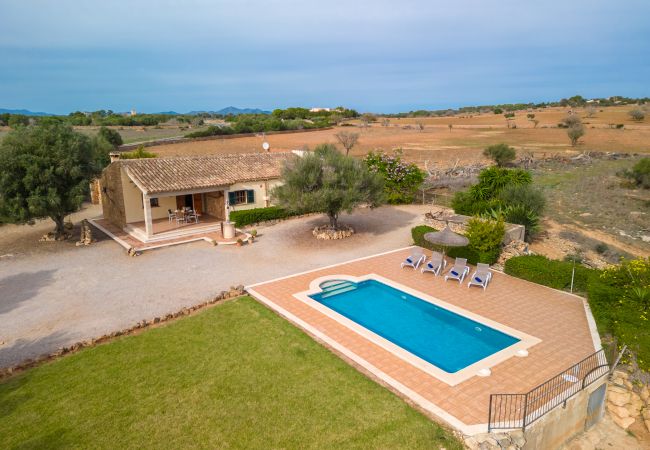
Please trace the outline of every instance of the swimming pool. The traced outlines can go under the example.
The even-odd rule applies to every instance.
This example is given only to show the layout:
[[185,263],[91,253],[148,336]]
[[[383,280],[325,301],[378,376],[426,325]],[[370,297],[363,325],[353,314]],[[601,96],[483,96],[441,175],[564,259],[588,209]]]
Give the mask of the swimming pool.
[[356,282],[348,280],[333,279],[319,283],[319,292],[307,295],[313,300],[410,353],[449,374],[454,374],[476,363],[519,343],[521,339],[469,318],[375,279],[368,279]]

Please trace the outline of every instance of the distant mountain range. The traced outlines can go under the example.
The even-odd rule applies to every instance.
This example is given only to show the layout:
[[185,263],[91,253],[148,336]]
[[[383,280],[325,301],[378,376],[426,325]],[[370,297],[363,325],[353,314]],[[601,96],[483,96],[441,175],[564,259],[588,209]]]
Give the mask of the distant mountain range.
[[[185,114],[194,115],[201,113],[205,113],[226,115],[230,114],[234,115],[245,114],[270,114],[270,111],[254,108],[239,108],[230,106],[220,110],[214,111],[191,111]],[[53,116],[54,114],[43,112],[34,112],[23,109],[8,109],[0,108],[0,113],[19,114],[30,116]],[[166,111],[162,112],[154,113],[155,114],[178,115],[183,114],[173,111]]]
[[8,109],[0,108],[0,114],[6,113],[13,114],[20,114],[30,116],[51,116],[55,114],[53,114],[42,112],[33,112],[28,110],[22,109]]

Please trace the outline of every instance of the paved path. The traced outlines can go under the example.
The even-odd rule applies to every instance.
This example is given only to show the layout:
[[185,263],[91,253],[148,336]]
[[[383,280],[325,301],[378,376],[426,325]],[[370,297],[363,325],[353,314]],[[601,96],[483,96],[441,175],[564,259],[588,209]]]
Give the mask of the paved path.
[[253,245],[241,247],[229,246],[214,247],[202,242],[150,251],[136,258],[127,257],[122,247],[107,239],[87,247],[62,246],[60,251],[31,252],[0,259],[0,367],[5,367],[73,343],[129,327],[143,319],[151,319],[203,301],[232,285],[253,283],[410,245],[410,227],[420,223],[427,208],[422,206],[401,206],[359,211],[350,216],[343,215],[342,222],[353,226],[358,232],[353,237],[340,241],[316,241],[311,234],[311,228],[325,221],[323,217],[315,216],[289,220],[276,225],[258,228],[260,235]]

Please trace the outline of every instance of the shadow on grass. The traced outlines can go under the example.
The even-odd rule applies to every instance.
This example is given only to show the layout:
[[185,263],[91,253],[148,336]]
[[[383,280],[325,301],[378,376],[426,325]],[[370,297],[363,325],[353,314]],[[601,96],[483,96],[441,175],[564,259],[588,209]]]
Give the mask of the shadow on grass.
[[8,347],[0,347],[0,368],[15,366],[29,359],[36,359],[42,355],[46,355],[54,352],[61,347],[72,344],[69,335],[62,331],[58,331],[45,336],[34,339],[19,339]]
[[4,382],[0,382],[0,420],[7,416],[8,416],[22,404],[32,398],[32,395],[21,390],[20,389],[25,383],[27,377],[16,377]]
[[67,448],[70,448],[72,442],[67,439],[67,433],[71,430],[64,428],[58,428],[58,429],[43,435],[34,436],[17,445],[10,447],[13,450],[42,449],[55,450]]

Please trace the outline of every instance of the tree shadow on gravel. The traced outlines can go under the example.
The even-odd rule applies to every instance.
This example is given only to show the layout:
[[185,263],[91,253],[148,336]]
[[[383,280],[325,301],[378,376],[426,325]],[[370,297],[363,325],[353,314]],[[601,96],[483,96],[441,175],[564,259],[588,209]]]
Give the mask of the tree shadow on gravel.
[[9,276],[0,279],[0,315],[7,313],[18,307],[22,303],[31,299],[43,288],[49,285],[53,282],[53,275],[57,270],[43,270],[35,272],[27,272]]

